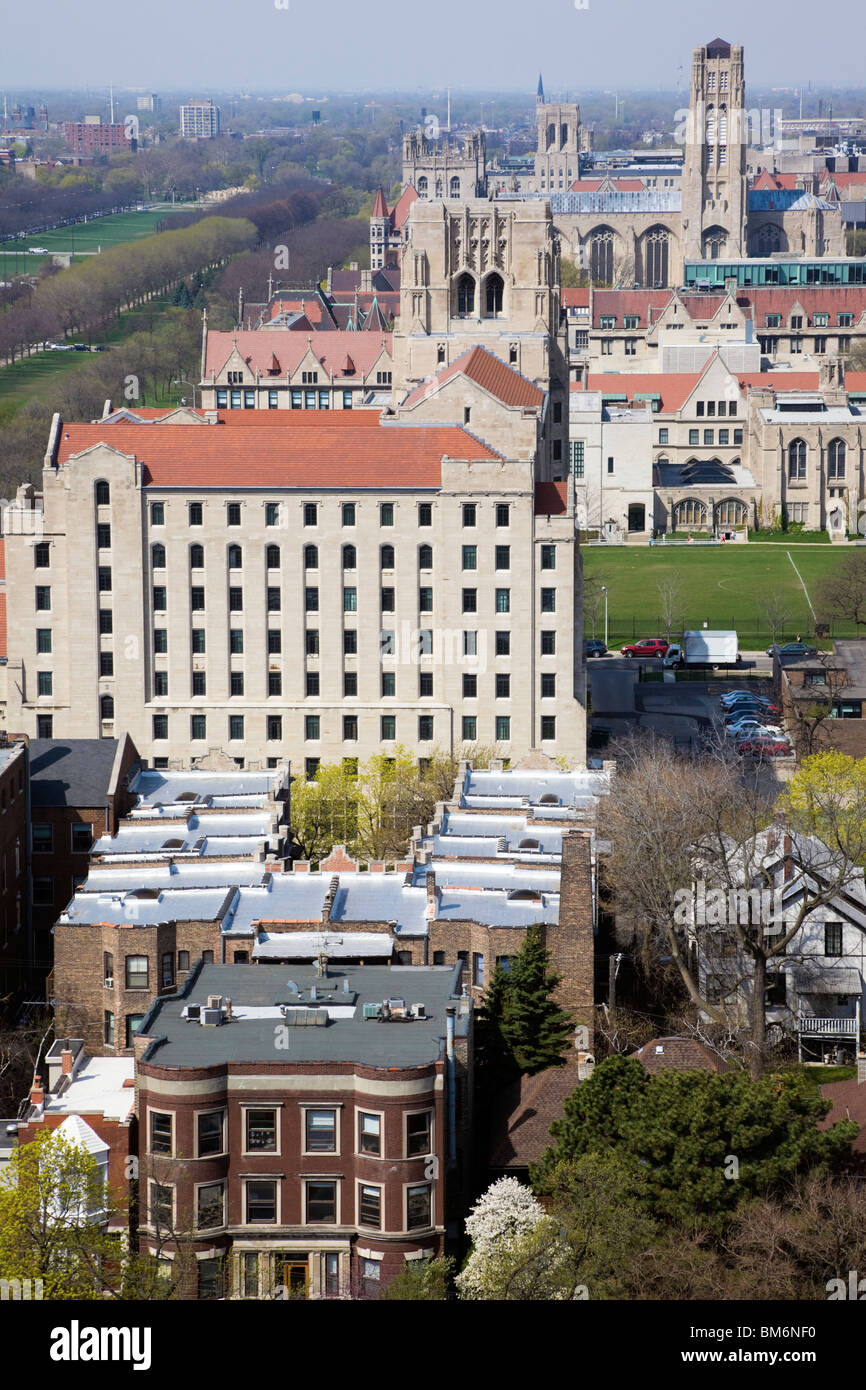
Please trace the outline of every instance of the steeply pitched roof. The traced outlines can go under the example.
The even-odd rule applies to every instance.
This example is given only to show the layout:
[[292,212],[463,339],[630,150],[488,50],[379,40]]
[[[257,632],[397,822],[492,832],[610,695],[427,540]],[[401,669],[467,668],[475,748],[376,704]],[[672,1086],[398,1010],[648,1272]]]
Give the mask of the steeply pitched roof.
[[383,191],[379,186],[371,213],[371,218],[384,218],[388,216],[388,210]]
[[408,407],[415,405],[450,380],[460,375],[469,378],[507,406],[517,407],[538,408],[543,404],[544,394],[540,388],[481,346],[474,346],[466,351],[452,363],[412,390],[401,404]]
[[401,230],[413,203],[418,200],[418,195],[414,187],[410,183],[403,191],[391,214],[391,225],[395,231]]
[[30,764],[31,802],[34,807],[69,807],[93,808],[105,805],[118,742],[113,739],[32,739],[29,746]]
[[[335,487],[439,487],[442,457],[462,459],[501,459],[501,455],[458,426],[421,426],[377,423],[378,428],[357,419],[333,423],[342,412],[315,412],[317,426],[294,430],[288,425],[197,429],[184,426],[143,429],[141,425],[65,424],[57,458],[62,465],[88,448],[103,443],[136,458],[143,464],[145,485],[167,487],[254,487],[312,489]],[[305,412],[287,412],[292,419]]]
[[561,304],[566,308],[575,307],[589,307],[590,301],[590,288],[568,287],[570,288],[563,288],[560,293]]
[[[352,354],[358,376],[370,371],[383,350],[391,355],[391,333],[361,335],[339,331],[300,333],[287,329],[273,329],[265,331],[208,331],[204,377],[220,372],[236,347],[246,366],[266,379],[295,372],[310,349],[324,370],[338,378],[345,375],[342,366],[348,353]],[[279,370],[272,369],[276,358]]]
[[564,1102],[579,1084],[576,1067],[564,1066],[546,1070],[533,1076],[523,1076],[502,1093],[491,1123],[491,1142],[487,1165],[493,1169],[525,1168],[539,1160],[552,1141],[549,1131],[551,1124],[562,1116]]
[[641,1062],[647,1073],[656,1074],[667,1069],[712,1071],[720,1074],[729,1070],[731,1066],[696,1039],[673,1036],[654,1038],[629,1056]]
[[[630,401],[639,396],[659,395],[661,399],[661,414],[669,414],[680,410],[704,373],[590,373],[587,378],[586,389],[590,391],[601,392],[605,395],[625,395]],[[572,390],[576,389],[576,384],[572,384]]]

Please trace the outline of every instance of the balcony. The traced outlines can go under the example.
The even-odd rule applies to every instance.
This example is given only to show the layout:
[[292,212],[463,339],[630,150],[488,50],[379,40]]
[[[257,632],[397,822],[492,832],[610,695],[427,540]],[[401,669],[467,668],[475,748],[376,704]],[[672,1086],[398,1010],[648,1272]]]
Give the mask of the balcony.
[[797,1032],[802,1036],[818,1036],[848,1038],[857,1039],[859,1035],[859,1018],[855,1015],[848,1017],[824,1017],[815,1015],[801,1014],[797,1017]]

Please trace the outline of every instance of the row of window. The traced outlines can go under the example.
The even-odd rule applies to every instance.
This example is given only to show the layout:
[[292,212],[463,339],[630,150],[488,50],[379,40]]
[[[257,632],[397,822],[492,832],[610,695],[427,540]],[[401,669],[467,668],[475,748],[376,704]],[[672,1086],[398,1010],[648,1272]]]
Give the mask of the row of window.
[[[301,1179],[302,1224],[313,1226],[346,1224],[340,1181],[336,1179]],[[280,1180],[246,1178],[243,1182],[243,1223],[247,1225],[282,1225]],[[196,1185],[195,1226],[200,1230],[210,1230],[225,1225],[226,1185],[223,1181]],[[432,1186],[429,1182],[404,1186],[404,1230],[428,1229],[432,1223]],[[172,1185],[154,1181],[150,1183],[149,1217],[151,1226],[158,1232],[173,1232],[176,1228],[175,1191]],[[356,1225],[381,1230],[384,1210],[382,1185],[357,1182]]]
[[[719,446],[725,446],[731,443],[735,446],[740,446],[743,442],[743,428],[734,429],[731,437],[731,431],[726,428],[720,428],[717,432],[713,429],[704,429],[702,435],[699,429],[690,428],[688,432],[688,442],[690,446],[700,445],[702,437],[703,445],[712,447],[717,442]],[[659,443],[664,444],[669,442],[668,432],[665,428],[659,430]]]
[[[434,655],[435,647],[433,629],[416,629],[412,634],[413,654],[420,658]],[[397,631],[383,628],[380,632],[380,656],[384,658],[398,655]],[[505,629],[494,632],[495,656],[500,657],[511,655],[511,633]],[[542,656],[556,654],[556,630],[543,629],[540,633],[540,652]],[[320,629],[308,628],[305,632],[305,655],[320,656]],[[354,628],[344,628],[342,636],[343,654],[358,655],[358,631]],[[463,631],[462,636],[462,656],[478,656],[477,631]],[[191,652],[197,655],[206,654],[206,629],[191,628]],[[232,656],[244,653],[244,630],[232,627],[229,631],[229,649]],[[267,651],[270,656],[282,654],[282,630],[267,629]],[[164,656],[168,651],[168,629],[154,628],[154,653]],[[100,675],[109,676],[113,674],[113,654],[100,653]],[[100,633],[112,633],[112,610],[100,610]],[[36,634],[45,633],[48,645],[37,650],[50,652],[50,629],[38,629]],[[432,688],[418,692],[422,695],[433,693]],[[154,693],[164,694],[168,693],[167,687]]]
[[[811,317],[811,323],[807,317],[805,325],[803,315],[791,315],[789,324],[783,325],[795,331],[802,331],[807,326],[826,328],[830,326],[831,315],[827,312],[815,312]],[[837,327],[853,327],[853,314],[849,312],[839,312],[836,317]],[[767,327],[778,328],[783,326],[781,313],[768,313],[765,317],[765,323]]]
[[[189,739],[198,742],[207,739],[208,715],[194,714],[189,717]],[[304,740],[310,742],[321,741],[321,715],[306,715],[304,719]],[[228,720],[228,737],[231,742],[242,742],[245,737],[245,715],[229,715]],[[342,715],[342,741],[357,742],[359,737],[359,721],[357,715]],[[431,742],[434,736],[434,715],[418,715],[417,736],[419,742]],[[265,722],[267,742],[278,741],[283,738],[283,720],[281,715],[268,715]],[[476,715],[463,715],[461,721],[461,738],[468,743],[478,740],[478,720]],[[380,715],[380,737],[384,742],[397,738],[397,715]],[[169,737],[169,716],[165,714],[153,714],[153,741],[166,741]],[[511,740],[511,716],[497,715],[494,720],[496,742]],[[542,715],[540,719],[540,736],[543,741],[555,740],[556,734],[556,716]],[[552,698],[556,690],[552,684],[542,691],[542,698]]]
[[[32,845],[33,853],[55,853],[55,828],[62,833],[61,828],[50,823],[33,823],[31,827]],[[70,826],[70,851],[75,854],[90,852],[93,842],[93,823],[78,822]]]
[[[289,509],[287,502],[265,502],[265,526],[284,527],[288,524]],[[225,505],[227,526],[242,526],[243,503],[228,501]],[[357,503],[344,501],[341,505],[341,523],[345,528],[357,525]],[[463,503],[461,512],[462,524],[466,527],[476,527],[479,508],[478,503]],[[187,503],[188,525],[201,526],[204,522],[204,504],[200,502]],[[395,503],[383,502],[378,504],[380,526],[391,526],[395,524]],[[303,526],[315,526],[319,522],[319,503],[304,503],[302,510]],[[495,503],[495,526],[500,527],[510,526],[510,503]],[[432,526],[433,503],[416,503],[419,526]],[[165,525],[165,502],[152,502],[150,515],[152,527]]]
[[[540,566],[544,571],[556,568],[556,545],[545,544],[540,547]],[[494,550],[494,568],[498,570],[510,569],[510,545],[495,545]],[[342,569],[354,571],[357,567],[357,547],[353,544],[344,544],[341,551]],[[478,569],[478,545],[462,546],[462,569]],[[189,546],[189,569],[202,569],[205,562],[205,549],[200,543]],[[166,548],[161,542],[151,545],[151,565],[154,570],[166,568]],[[241,546],[231,544],[227,551],[227,565],[230,570],[243,569],[243,551]],[[393,545],[385,544],[380,547],[380,568],[386,570],[395,568],[396,551]],[[319,546],[311,544],[303,548],[304,569],[319,569]],[[268,545],[265,549],[265,564],[267,569],[279,569],[281,564],[281,551],[278,545]],[[418,567],[423,570],[433,568],[433,547],[425,544],[418,547]],[[36,566],[48,566],[48,547],[36,546]],[[109,569],[106,588],[111,588]],[[45,559],[39,554],[44,549]]]
[[[413,1158],[428,1155],[432,1150],[433,1111],[427,1110],[407,1113],[404,1117],[403,1150],[398,1156],[384,1152],[383,1112],[359,1110],[356,1114],[356,1153],[360,1156]],[[337,1108],[302,1105],[303,1155],[339,1154],[341,1150],[341,1114]],[[244,1156],[265,1153],[280,1154],[282,1150],[279,1108],[273,1107],[244,1106],[243,1111]],[[196,1158],[227,1155],[226,1110],[218,1109],[199,1112],[196,1117]],[[150,1109],[149,1153],[178,1157],[173,1112]]]
[[[788,476],[789,481],[805,481],[808,458],[808,446],[804,440],[797,438],[789,443],[787,450]],[[832,480],[841,480],[845,478],[847,449],[845,441],[839,438],[833,438],[826,447],[827,477]]]
[[[244,611],[244,594],[241,586],[228,586],[228,612],[238,613]],[[396,612],[396,589],[390,585],[380,588],[380,611],[385,612]],[[189,604],[191,612],[205,612],[205,586],[192,586],[189,591]],[[304,590],[304,608],[306,612],[318,612],[320,608],[320,591],[318,586],[306,586]],[[511,590],[507,588],[495,588],[494,612],[506,613],[511,611]],[[462,610],[465,614],[478,612],[478,589],[465,587],[462,591]],[[168,608],[167,588],[161,585],[152,587],[152,603],[154,612],[165,613]],[[356,586],[343,586],[343,612],[358,612],[358,590]],[[418,612],[433,613],[433,587],[424,586],[418,589]],[[556,612],[556,590],[552,588],[540,588],[540,611],[549,613]],[[266,612],[281,612],[281,588],[277,586],[266,587]],[[36,610],[50,609],[50,590],[36,589]],[[546,547],[551,553],[555,555],[555,547]],[[465,568],[475,568],[474,557],[473,562]]]

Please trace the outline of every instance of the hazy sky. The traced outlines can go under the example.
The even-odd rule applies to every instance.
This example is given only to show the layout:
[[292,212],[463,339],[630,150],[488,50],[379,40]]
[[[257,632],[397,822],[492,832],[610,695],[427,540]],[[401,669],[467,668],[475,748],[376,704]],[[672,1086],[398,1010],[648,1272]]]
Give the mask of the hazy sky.
[[858,85],[864,82],[862,1],[846,0],[723,0],[576,0],[515,0],[412,0],[394,5],[351,0],[73,0],[0,0],[0,89],[89,87],[109,83],[201,95],[212,89],[298,91],[431,88],[438,86],[534,90],[540,67],[549,90],[617,87],[672,88],[687,78],[691,49],[718,36],[745,46],[747,80],[763,86],[793,86],[806,81]]

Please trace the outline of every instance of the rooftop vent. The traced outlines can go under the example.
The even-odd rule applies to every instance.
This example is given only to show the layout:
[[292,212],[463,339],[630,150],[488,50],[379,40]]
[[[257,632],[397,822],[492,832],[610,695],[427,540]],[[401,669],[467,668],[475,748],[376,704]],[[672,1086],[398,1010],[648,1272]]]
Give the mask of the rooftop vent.
[[539,902],[542,900],[541,893],[534,889],[525,888],[510,891],[507,896],[507,901],[516,901]]
[[539,840],[532,838],[526,838],[519,840],[518,849],[531,849],[536,850],[542,848]]
[[195,802],[197,798],[197,794],[192,791],[185,791],[178,794],[176,798],[176,803],[186,803]]
[[544,793],[539,799],[539,804],[544,805],[560,805],[560,798],[552,793]]
[[176,838],[172,838],[165,841],[162,846],[162,850],[168,850],[183,849],[185,843],[183,839]]
[[152,888],[138,888],[130,891],[127,895],[129,898],[141,900],[158,900],[160,895],[160,890]]

